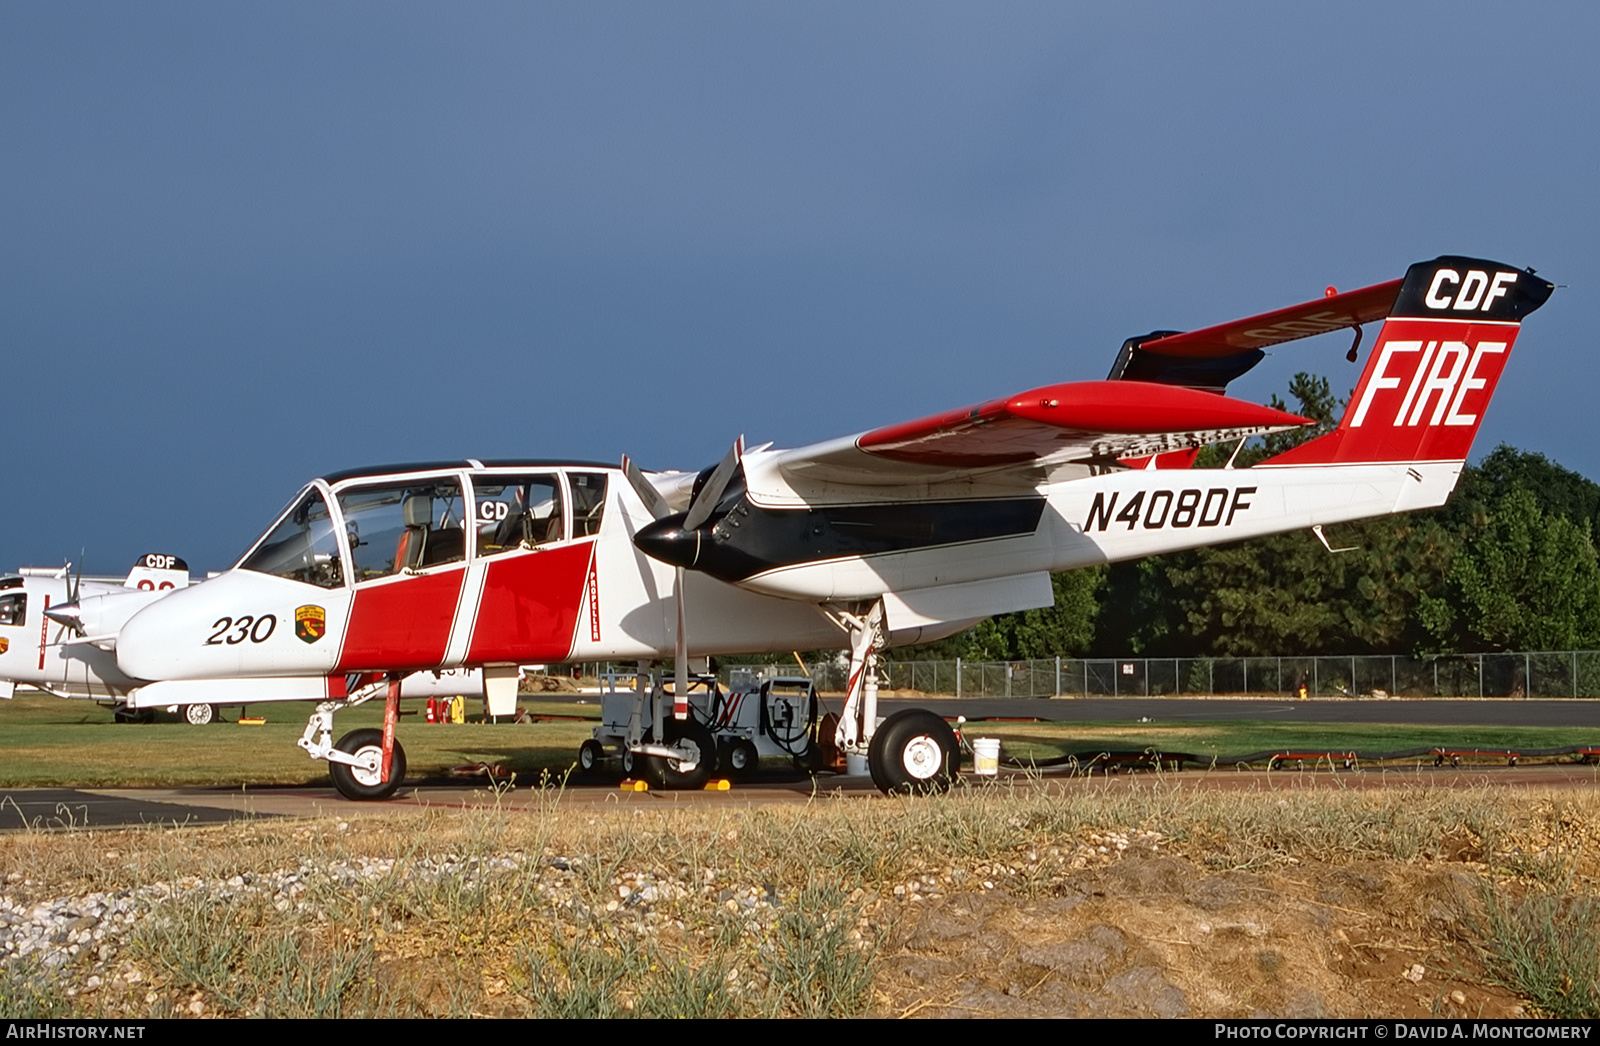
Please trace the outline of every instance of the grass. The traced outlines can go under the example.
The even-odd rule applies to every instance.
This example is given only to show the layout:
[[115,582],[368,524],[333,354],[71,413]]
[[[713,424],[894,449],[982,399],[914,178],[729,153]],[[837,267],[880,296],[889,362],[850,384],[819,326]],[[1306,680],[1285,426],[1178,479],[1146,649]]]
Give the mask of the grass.
[[1538,886],[1521,893],[1504,883],[1485,883],[1482,889],[1482,910],[1473,914],[1472,924],[1480,939],[1487,966],[1502,983],[1531,1001],[1542,1015],[1560,1019],[1594,1019],[1600,1016],[1600,953],[1595,945],[1600,939],[1600,896],[1588,891]]
[[957,893],[990,883],[1021,898],[1055,896],[1084,861],[1098,861],[1096,842],[1108,834],[1158,833],[1163,851],[1211,870],[1302,871],[1313,862],[1443,862],[1463,837],[1482,855],[1471,873],[1491,892],[1461,922],[1496,970],[1542,1011],[1595,1016],[1593,943],[1600,919],[1590,891],[1600,872],[1600,797],[1591,792],[1401,790],[1251,795],[1171,787],[1155,777],[1129,786],[1073,789],[1059,795],[995,789],[930,799],[814,802],[808,805],[706,811],[570,806],[551,794],[526,811],[495,808],[332,820],[247,822],[212,828],[20,833],[0,837],[0,879],[7,894],[31,905],[55,897],[168,883],[170,892],[100,973],[109,982],[93,993],[66,994],[91,972],[85,957],[45,979],[22,963],[0,964],[0,1011],[10,1016],[573,1016],[838,1017],[874,1012],[879,955],[905,909],[894,892],[916,882]]
[[[325,785],[326,766],[308,759],[296,744],[312,706],[302,703],[255,706],[269,720],[259,727],[227,722],[194,728],[163,712],[155,723],[140,726],[112,724],[109,710],[89,702],[25,694],[0,703],[0,787],[75,787]],[[976,723],[966,728],[969,735],[1000,737],[1010,758],[1047,760],[1081,750],[1157,748],[1211,757],[1290,747],[1387,751],[1436,745],[1523,749],[1550,748],[1600,740],[1570,728],[1430,727],[1241,721],[1218,724],[1060,724]],[[543,771],[558,775],[573,765],[578,746],[589,736],[599,705],[576,702],[525,704],[538,714],[575,716],[581,719],[523,724],[426,725],[417,714],[403,716],[399,731],[412,777],[439,776],[458,764],[499,763],[525,781],[535,781]],[[335,736],[357,728],[381,725],[382,705],[375,701],[338,715]]]
[[1242,755],[1269,750],[1301,750],[1386,752],[1439,746],[1493,749],[1532,750],[1600,743],[1600,737],[1577,728],[1474,726],[1451,727],[1374,724],[1287,723],[1271,721],[1232,721],[1221,724],[1186,723],[1166,724],[1060,724],[974,723],[964,728],[966,735],[1001,738],[1007,758],[1047,760],[1078,752],[1107,749],[1140,750],[1153,747],[1162,751],[1191,753],[1203,759]]
[[192,993],[198,991],[224,1012],[266,1017],[293,1016],[327,1019],[350,1015],[379,1016],[385,1011],[384,1001],[373,989],[374,950],[370,934],[326,933],[300,922],[279,919],[275,910],[257,900],[218,900],[198,891],[170,902],[159,916],[148,920],[134,940],[134,953]]
[[[113,724],[109,710],[87,701],[68,701],[38,694],[20,694],[11,701],[0,701],[0,787],[226,786],[327,784],[326,765],[310,760],[297,745],[312,707],[305,702],[254,706],[253,712],[267,717],[265,725],[247,726],[228,721],[195,728],[163,712],[151,725]],[[537,779],[540,770],[564,771],[593,725],[583,721],[501,724],[430,725],[408,714],[401,719],[400,731],[412,777],[442,774],[455,765],[484,762],[502,764],[525,780]],[[352,729],[382,725],[382,702],[375,701],[337,715],[335,738]],[[539,713],[599,717],[597,704],[539,704]]]

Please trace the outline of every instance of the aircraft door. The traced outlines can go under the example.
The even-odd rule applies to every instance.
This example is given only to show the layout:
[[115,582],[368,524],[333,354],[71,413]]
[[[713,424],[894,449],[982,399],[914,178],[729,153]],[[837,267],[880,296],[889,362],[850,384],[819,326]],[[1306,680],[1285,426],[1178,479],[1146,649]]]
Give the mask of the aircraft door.
[[607,475],[602,473],[568,472],[567,478],[571,493],[573,537],[581,537],[598,535],[603,519],[607,489]]
[[460,600],[467,555],[466,501],[459,475],[413,480],[370,483],[342,489],[337,495],[356,589],[347,633],[338,668],[343,671],[364,670],[394,671],[438,666],[443,661]]
[[4,678],[0,680],[0,698],[11,698],[18,672],[24,662],[25,653],[31,652],[31,646],[26,642],[27,596],[25,591],[17,590],[0,594],[0,666],[4,666]]
[[475,503],[477,555],[483,557],[530,549],[564,540],[566,535],[562,490],[558,477],[554,473],[512,476],[478,475],[473,476]]
[[[571,500],[561,474],[553,473],[473,474],[478,556],[485,561],[484,581],[465,661],[471,664],[563,660],[571,651],[578,614],[591,574],[593,542],[582,540],[599,521],[594,511],[592,484],[571,488]],[[583,515],[570,531],[567,504],[575,507],[581,498]]]

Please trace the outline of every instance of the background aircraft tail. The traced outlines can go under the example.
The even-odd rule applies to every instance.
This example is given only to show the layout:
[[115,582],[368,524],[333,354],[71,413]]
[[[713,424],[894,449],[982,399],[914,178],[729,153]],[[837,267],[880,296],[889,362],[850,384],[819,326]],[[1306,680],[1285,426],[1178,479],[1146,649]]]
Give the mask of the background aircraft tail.
[[1373,346],[1361,379],[1337,430],[1269,459],[1256,467],[1435,461],[1464,462],[1525,316],[1540,307],[1554,290],[1554,285],[1528,271],[1480,259],[1448,256],[1411,265]]

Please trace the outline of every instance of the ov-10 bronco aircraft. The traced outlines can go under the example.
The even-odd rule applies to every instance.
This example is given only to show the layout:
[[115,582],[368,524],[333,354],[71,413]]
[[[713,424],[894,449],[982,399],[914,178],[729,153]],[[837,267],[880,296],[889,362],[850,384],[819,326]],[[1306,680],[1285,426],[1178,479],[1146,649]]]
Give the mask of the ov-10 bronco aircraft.
[[[877,658],[885,647],[943,637],[989,615],[1050,605],[1049,572],[1440,505],[1451,493],[1522,322],[1555,288],[1531,271],[1462,256],[1414,264],[1403,278],[1197,331],[1159,331],[1126,341],[1107,380],[1060,384],[798,449],[735,446],[717,466],[694,473],[547,461],[455,461],[336,472],[310,482],[229,572],[139,609],[115,635],[118,669],[146,683],[129,694],[133,707],[180,704],[194,692],[241,703],[268,695],[323,698],[300,743],[352,798],[383,798],[399,786],[405,759],[394,735],[400,675],[424,669],[483,668],[492,712],[514,698],[517,663],[676,657],[680,680],[630,742],[633,753],[690,767],[717,754],[703,727],[689,716],[683,674],[690,656],[838,646],[849,649],[850,685],[835,739],[842,751],[863,756],[883,791],[946,788],[958,772],[958,741],[941,716],[921,710],[876,717]],[[1383,320],[1348,410],[1335,430],[1248,469],[1187,470],[1198,447],[1311,425],[1306,419],[1223,394],[1271,345],[1352,328]],[[356,731],[331,744],[335,712],[386,693],[385,730]]]

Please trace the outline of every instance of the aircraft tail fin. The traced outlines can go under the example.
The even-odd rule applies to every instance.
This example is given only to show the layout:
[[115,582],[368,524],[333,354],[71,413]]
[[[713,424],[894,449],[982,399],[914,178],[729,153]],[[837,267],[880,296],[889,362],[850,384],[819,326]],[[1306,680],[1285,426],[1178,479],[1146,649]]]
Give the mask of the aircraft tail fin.
[[124,587],[150,591],[169,590],[187,587],[190,582],[188,565],[179,557],[167,554],[151,553],[140,556],[124,581]]
[[1332,432],[1263,462],[1258,467],[1437,461],[1464,462],[1524,318],[1547,301],[1555,286],[1532,272],[1489,261],[1454,255],[1412,265],[1373,345],[1363,374],[1339,426]]

